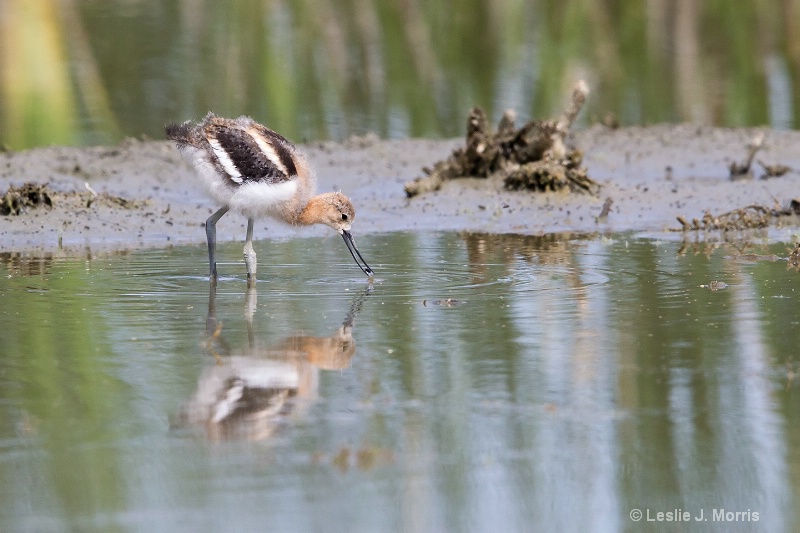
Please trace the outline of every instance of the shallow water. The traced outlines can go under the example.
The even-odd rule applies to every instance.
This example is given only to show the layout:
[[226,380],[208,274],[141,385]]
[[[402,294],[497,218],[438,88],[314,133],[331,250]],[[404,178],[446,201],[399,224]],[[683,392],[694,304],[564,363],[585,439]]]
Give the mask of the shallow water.
[[[784,243],[751,247],[691,245],[618,235],[612,239],[568,240],[517,236],[401,233],[362,237],[358,246],[378,274],[371,289],[339,241],[332,238],[257,243],[260,280],[252,292],[246,289],[240,243],[221,245],[217,293],[209,292],[202,245],[79,258],[0,256],[0,531],[126,530],[141,531],[300,530],[513,531],[607,531],[630,530],[792,531],[800,528],[800,425],[798,421],[800,321],[795,311],[800,275],[782,259],[741,254],[788,255]],[[675,509],[690,513],[690,524],[647,521]],[[630,520],[637,509],[645,513],[640,523]],[[721,523],[713,518],[736,518],[738,523]]]

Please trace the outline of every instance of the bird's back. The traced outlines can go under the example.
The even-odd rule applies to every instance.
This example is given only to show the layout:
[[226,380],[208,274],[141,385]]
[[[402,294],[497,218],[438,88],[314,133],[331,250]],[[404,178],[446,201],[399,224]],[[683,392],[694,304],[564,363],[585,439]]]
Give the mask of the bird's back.
[[232,209],[256,218],[262,215],[274,215],[284,220],[293,221],[313,193],[314,179],[310,166],[297,148],[283,136],[247,117],[228,119],[209,113],[201,123],[188,122],[166,125],[166,136],[188,155],[211,195],[218,203],[227,205]]
[[239,185],[249,182],[263,182],[275,184],[289,180],[298,175],[298,170],[295,162],[298,152],[294,145],[281,135],[247,117],[240,117],[236,119],[225,119],[209,113],[202,122],[196,124],[189,121],[179,124],[170,124],[166,126],[166,136],[181,148],[192,147],[206,152],[218,171],[234,183]]

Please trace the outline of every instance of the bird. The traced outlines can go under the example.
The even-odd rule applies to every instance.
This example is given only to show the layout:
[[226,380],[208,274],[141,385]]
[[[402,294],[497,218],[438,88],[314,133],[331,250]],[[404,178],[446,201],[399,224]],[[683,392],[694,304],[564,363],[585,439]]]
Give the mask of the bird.
[[322,224],[331,227],[341,235],[351,255],[361,270],[372,280],[375,274],[358,251],[350,230],[355,216],[355,210],[350,200],[340,192],[329,192],[315,196],[315,177],[309,161],[299,148],[280,134],[246,116],[230,119],[219,117],[210,111],[201,122],[168,123],[165,127],[165,134],[192,163],[208,194],[221,207],[207,219],[205,225],[208,247],[210,278],[214,283],[218,278],[215,258],[216,240],[216,222],[229,211],[244,215],[248,221],[244,253],[248,283],[255,283],[257,258],[252,242],[254,223],[256,219],[267,217],[300,226]]

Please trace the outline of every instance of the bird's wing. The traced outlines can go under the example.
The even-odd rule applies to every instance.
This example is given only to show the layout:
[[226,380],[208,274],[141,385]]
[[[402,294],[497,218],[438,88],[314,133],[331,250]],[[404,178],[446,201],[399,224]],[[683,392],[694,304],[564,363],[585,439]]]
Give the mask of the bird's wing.
[[293,157],[293,148],[290,142],[278,134],[267,128],[253,122],[244,126],[233,125],[223,119],[216,119],[204,125],[204,134],[218,163],[233,182],[239,184],[250,182],[259,182],[278,184],[292,179],[297,173]]

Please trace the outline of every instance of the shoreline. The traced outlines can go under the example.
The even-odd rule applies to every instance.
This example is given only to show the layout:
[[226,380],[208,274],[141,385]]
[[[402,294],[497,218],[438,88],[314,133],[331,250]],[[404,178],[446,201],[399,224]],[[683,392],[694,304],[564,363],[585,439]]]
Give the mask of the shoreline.
[[[437,140],[382,140],[369,136],[337,142],[315,142],[301,145],[316,171],[319,192],[339,189],[349,196],[357,210],[353,236],[396,231],[457,231],[533,235],[557,233],[583,234],[631,232],[660,233],[681,227],[675,217],[701,218],[707,210],[715,214],[755,204],[785,204],[800,194],[800,132],[752,128],[715,128],[686,124],[613,129],[597,126],[575,132],[568,140],[582,151],[589,176],[602,184],[597,196],[572,193],[537,193],[505,190],[494,180],[470,178],[446,181],[438,191],[407,199],[403,189],[404,183],[423,174],[421,169],[449,156],[452,149],[463,144],[463,139]],[[217,208],[200,189],[200,182],[171,142],[127,140],[118,145],[80,148],[52,147],[0,154],[0,191],[27,183],[47,184],[55,206],[32,208],[19,215],[0,216],[0,252],[83,254],[88,247],[92,252],[206,243],[203,222]],[[728,164],[744,160],[748,144],[757,132],[765,132],[767,141],[755,160],[792,168],[785,176],[761,180],[762,167],[754,163],[754,178],[730,181]],[[258,240],[326,235],[330,230],[322,227],[294,228],[269,220],[256,222],[254,238]],[[244,241],[245,219],[231,214],[218,223],[218,241]],[[605,220],[597,221],[607,197],[614,201]],[[112,201],[116,197],[129,201],[132,205]],[[86,184],[100,195],[95,199]]]

